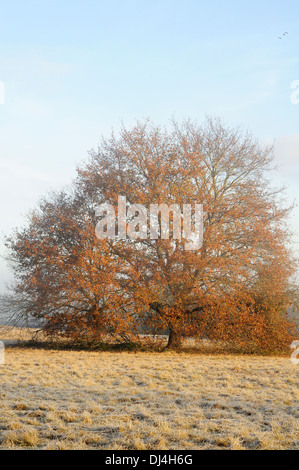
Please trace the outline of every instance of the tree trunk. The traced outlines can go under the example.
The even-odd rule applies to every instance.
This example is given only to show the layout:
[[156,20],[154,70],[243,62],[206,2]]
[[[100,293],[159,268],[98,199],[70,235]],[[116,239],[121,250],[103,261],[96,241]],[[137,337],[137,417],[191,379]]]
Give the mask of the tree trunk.
[[173,328],[170,324],[169,327],[169,333],[168,342],[166,348],[169,349],[181,349],[182,345],[182,340],[181,333],[178,331],[173,329]]

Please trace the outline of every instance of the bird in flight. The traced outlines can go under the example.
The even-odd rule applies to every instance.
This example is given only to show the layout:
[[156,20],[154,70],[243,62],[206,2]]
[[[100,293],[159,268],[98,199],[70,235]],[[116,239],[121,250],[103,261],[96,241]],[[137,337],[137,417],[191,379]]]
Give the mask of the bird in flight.
[[288,32],[284,32],[282,36],[278,37],[278,39],[282,40],[284,36],[288,35],[289,33]]

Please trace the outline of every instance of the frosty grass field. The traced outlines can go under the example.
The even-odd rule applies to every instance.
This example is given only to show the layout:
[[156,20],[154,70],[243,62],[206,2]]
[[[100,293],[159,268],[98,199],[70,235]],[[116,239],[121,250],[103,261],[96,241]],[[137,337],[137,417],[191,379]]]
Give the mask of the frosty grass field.
[[5,364],[0,365],[1,386],[0,427],[0,449],[80,449],[147,450],[246,449],[295,449],[299,447],[299,400],[298,383],[299,365],[292,364],[289,357],[266,357],[212,354],[207,355],[169,352],[158,353],[146,352],[98,352],[39,349],[10,346],[5,349]]

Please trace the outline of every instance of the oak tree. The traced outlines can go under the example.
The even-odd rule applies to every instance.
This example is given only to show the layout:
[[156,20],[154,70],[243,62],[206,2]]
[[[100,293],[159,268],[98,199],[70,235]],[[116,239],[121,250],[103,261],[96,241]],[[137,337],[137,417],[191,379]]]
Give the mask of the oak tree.
[[[262,146],[253,136],[239,128],[231,128],[218,119],[208,118],[202,126],[192,122],[172,123],[170,130],[155,126],[148,120],[102,141],[98,149],[91,152],[88,161],[81,164],[77,178],[69,190],[46,197],[30,216],[28,226],[15,232],[7,241],[16,274],[15,292],[27,300],[25,311],[42,320],[45,331],[76,339],[85,336],[99,342],[107,334],[128,338],[138,330],[169,331],[168,347],[180,348],[183,336],[207,337],[244,347],[248,345],[257,349],[274,349],[283,345],[291,339],[290,324],[285,317],[286,308],[291,301],[292,280],[295,264],[289,244],[291,240],[287,222],[291,209],[282,202],[283,190],[272,188],[269,178],[274,155],[272,147]],[[115,228],[100,240],[96,233],[97,207],[104,203],[112,207],[116,217]],[[201,244],[193,246],[184,231],[184,223],[188,220],[196,228],[196,211],[184,209],[195,204],[203,205],[203,239]],[[156,207],[156,219],[146,218],[142,226],[140,216],[143,207],[148,215],[152,207]],[[120,215],[119,197],[125,198],[126,204]],[[117,219],[125,214],[125,227],[118,226]],[[160,211],[164,207],[169,209],[166,221]],[[123,231],[131,236],[123,237]]]

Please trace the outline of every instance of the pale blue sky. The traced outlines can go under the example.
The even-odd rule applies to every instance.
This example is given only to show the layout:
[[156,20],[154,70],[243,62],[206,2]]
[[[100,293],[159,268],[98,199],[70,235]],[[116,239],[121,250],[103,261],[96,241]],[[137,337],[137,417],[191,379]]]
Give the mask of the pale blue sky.
[[[168,124],[171,117],[179,119],[189,117],[202,121],[206,114],[219,116],[231,124],[242,124],[264,142],[276,142],[276,161],[282,165],[275,179],[289,185],[287,195],[290,201],[299,196],[299,105],[291,104],[292,82],[299,79],[299,4],[296,0],[275,1],[263,0],[251,2],[212,0],[141,0],[137,1],[89,0],[0,0],[0,79],[5,85],[5,104],[0,105],[0,206],[1,218],[0,235],[10,233],[11,229],[24,223],[24,216],[35,204],[39,196],[52,188],[58,188],[67,183],[75,174],[76,165],[85,158],[89,149],[96,147],[101,135],[109,135],[112,128],[118,130],[122,121],[128,126],[138,119],[149,117],[159,124]],[[4,262],[0,260],[0,285],[10,277]],[[299,232],[299,212],[295,209],[291,226]],[[289,35],[277,38],[287,31]],[[0,240],[0,253],[4,252]]]

